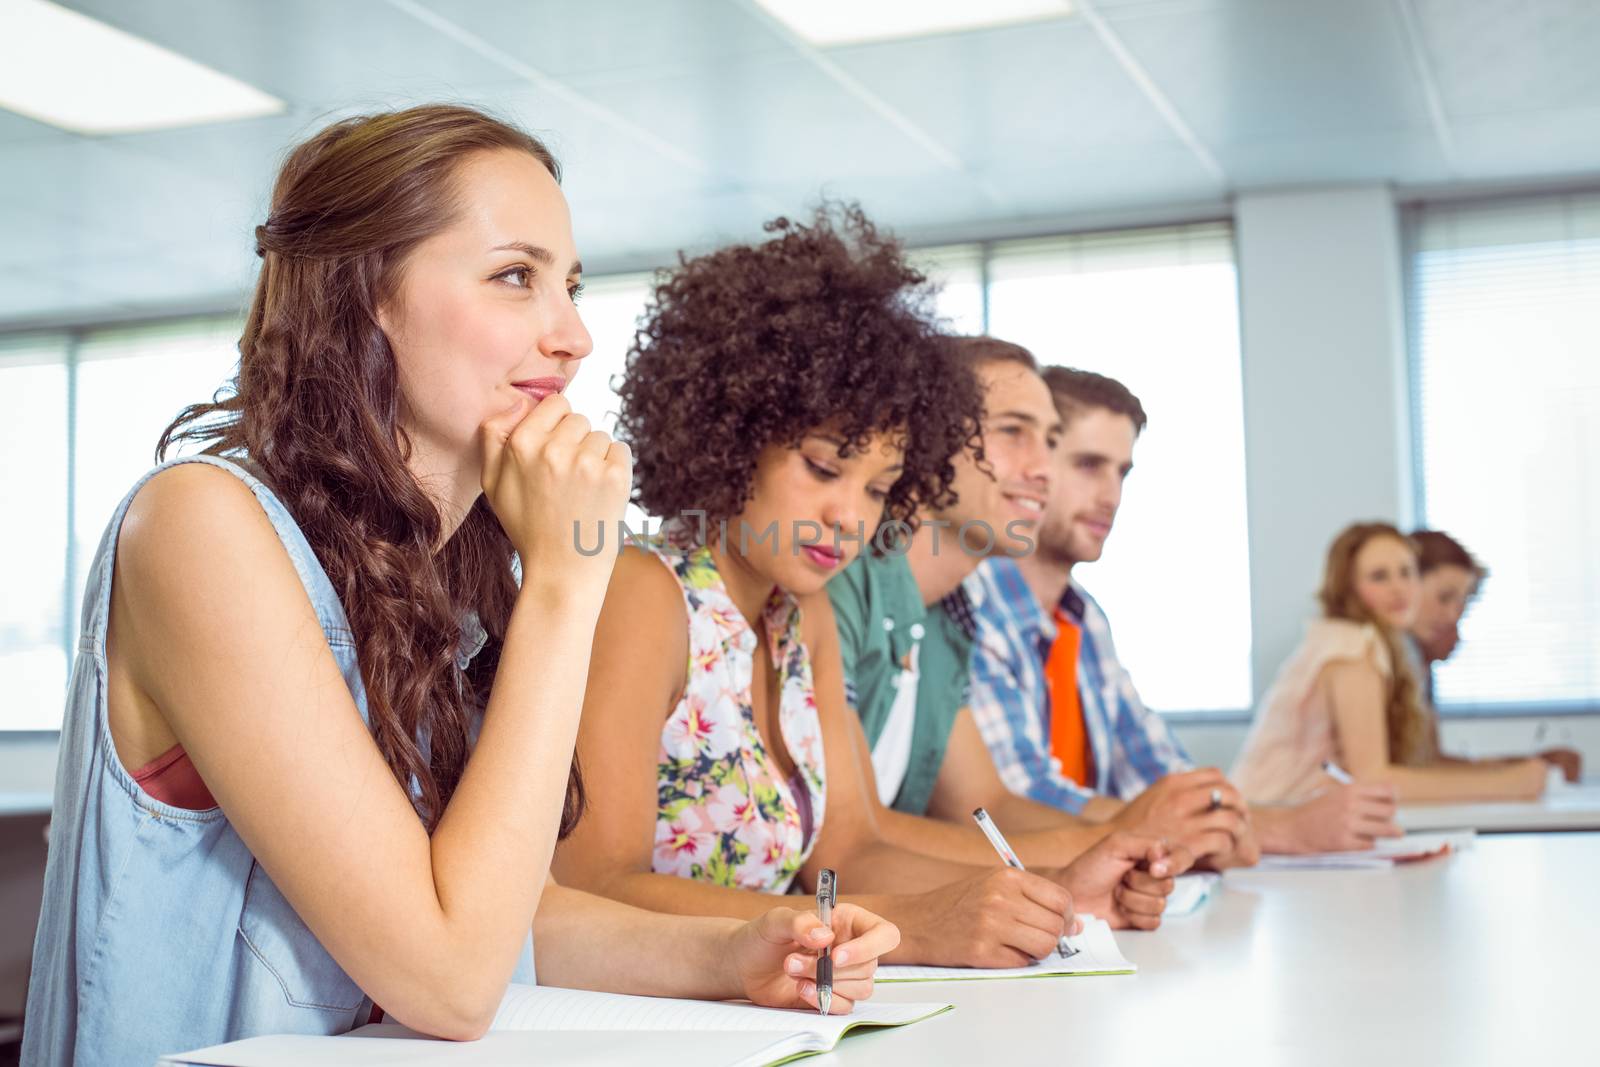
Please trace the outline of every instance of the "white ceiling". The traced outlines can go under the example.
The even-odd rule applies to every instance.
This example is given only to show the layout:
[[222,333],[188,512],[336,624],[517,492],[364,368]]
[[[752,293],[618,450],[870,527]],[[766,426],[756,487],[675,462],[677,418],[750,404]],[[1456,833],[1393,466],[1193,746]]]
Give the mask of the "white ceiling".
[[914,239],[1044,229],[1068,220],[1223,199],[1239,190],[1308,183],[1388,181],[1406,186],[1600,177],[1600,4],[1597,0],[1080,0],[1064,20],[818,51],[748,0],[166,0],[63,0],[68,5],[239,78],[289,102],[287,115],[171,131],[103,137],[75,136],[0,109],[0,326],[239,303],[255,269],[249,232],[262,218],[274,167],[287,147],[337,115],[437,99],[483,103],[545,135],[563,161],[581,252],[593,273],[669,262],[675,250],[753,234],[766,216],[801,210],[823,192],[860,199],[873,215]]

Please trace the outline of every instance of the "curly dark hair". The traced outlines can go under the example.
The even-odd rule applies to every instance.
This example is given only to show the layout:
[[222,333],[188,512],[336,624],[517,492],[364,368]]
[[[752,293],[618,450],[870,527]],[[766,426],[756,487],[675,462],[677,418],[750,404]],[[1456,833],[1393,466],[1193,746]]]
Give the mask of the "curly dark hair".
[[933,288],[907,261],[899,241],[876,228],[858,206],[824,203],[806,223],[780,217],[764,224],[772,237],[758,244],[738,244],[693,258],[680,254],[679,267],[661,276],[627,357],[618,434],[635,450],[635,502],[663,518],[703,509],[709,523],[735,517],[750,498],[759,453],[772,443],[792,447],[823,425],[859,449],[875,434],[889,434],[904,450],[904,469],[889,493],[881,520],[909,521],[919,508],[943,508],[953,501],[954,458],[962,448],[980,449],[981,395],[972,369],[957,359],[932,310]]

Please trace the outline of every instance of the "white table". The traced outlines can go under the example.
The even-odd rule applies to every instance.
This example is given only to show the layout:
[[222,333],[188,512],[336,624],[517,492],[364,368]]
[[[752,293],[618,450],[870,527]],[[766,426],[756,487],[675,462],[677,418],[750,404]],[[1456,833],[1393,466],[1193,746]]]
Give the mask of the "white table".
[[1600,834],[1492,837],[1457,855],[1388,869],[1228,874],[1207,905],[1153,933],[1118,933],[1119,944],[1140,969],[1136,976],[885,985],[875,995],[893,1001],[950,1001],[957,1010],[901,1030],[853,1035],[816,1065],[885,1063],[908,1067],[944,1064],[1067,1064],[1084,1067],[1163,1062],[1374,1067],[1391,1064],[1594,1063],[1600,1060],[1595,1024],[1600,1008],[1600,916]]
[[1589,780],[1577,785],[1563,785],[1552,789],[1536,802],[1457,803],[1408,805],[1399,809],[1398,822],[1408,830],[1427,830],[1451,828],[1472,828],[1484,833],[1580,830],[1600,830],[1600,781]]

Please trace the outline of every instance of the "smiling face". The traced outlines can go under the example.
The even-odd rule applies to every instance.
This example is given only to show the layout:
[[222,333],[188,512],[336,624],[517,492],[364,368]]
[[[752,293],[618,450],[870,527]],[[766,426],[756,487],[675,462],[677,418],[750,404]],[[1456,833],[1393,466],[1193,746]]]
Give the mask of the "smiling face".
[[1077,411],[1066,425],[1054,454],[1054,473],[1046,515],[1038,536],[1040,554],[1072,565],[1097,561],[1101,555],[1119,509],[1124,483],[1133,466],[1132,454],[1137,435],[1132,418],[1098,406]]
[[[882,515],[884,504],[900,473],[903,455],[896,436],[879,434],[869,438],[865,447],[845,454],[844,441],[824,428],[806,436],[797,447],[770,444],[758,456],[751,497],[737,517],[729,522],[728,546],[765,584],[776,585],[798,598],[815,592],[859,555],[864,545],[852,539],[860,526],[869,542]],[[745,530],[747,549],[740,553],[740,530]],[[835,546],[834,527],[844,531]],[[776,535],[759,539],[773,526]]]
[[1375,536],[1368,539],[1355,554],[1352,564],[1353,589],[1356,595],[1370,613],[1396,629],[1404,629],[1410,626],[1419,600],[1420,588],[1415,551],[1407,542],[1389,536]]
[[518,402],[519,392],[537,399],[563,389],[593,345],[573,305],[582,271],[575,250],[567,204],[555,179],[537,159],[525,152],[505,149],[480,152],[462,162],[454,178],[459,207],[451,224],[417,245],[404,263],[396,292],[380,310],[380,322],[394,353],[404,408],[402,422],[424,467],[462,469],[482,462],[476,435],[481,422]]
[[[1043,519],[1051,488],[1052,455],[1061,431],[1061,423],[1047,386],[1038,374],[1017,362],[990,360],[976,369],[984,400],[983,439],[985,462],[981,467],[970,452],[964,451],[954,459],[957,502],[937,515],[953,528],[939,539],[941,546],[951,545],[963,524],[984,523],[993,533],[993,552],[1022,553],[1028,544],[1007,532],[1033,537]],[[963,542],[969,552],[982,549],[987,538],[975,530]]]
[[1421,577],[1419,606],[1410,628],[1425,656],[1431,661],[1443,661],[1452,654],[1459,640],[1459,624],[1477,588],[1478,576],[1473,570],[1454,564],[1441,564]]

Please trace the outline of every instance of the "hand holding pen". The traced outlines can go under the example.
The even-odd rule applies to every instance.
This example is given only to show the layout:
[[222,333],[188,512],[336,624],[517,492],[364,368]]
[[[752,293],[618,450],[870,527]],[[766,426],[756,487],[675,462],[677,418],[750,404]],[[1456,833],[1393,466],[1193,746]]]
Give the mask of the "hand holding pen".
[[[824,945],[817,963],[817,976],[816,983],[817,1001],[820,1014],[828,1015],[831,1005],[833,992],[833,971],[831,945]],[[831,929],[833,908],[836,902],[836,874],[831,868],[825,868],[820,871],[816,894],[819,918],[825,928]]]
[[727,979],[713,984],[707,995],[723,998],[746,999],[758,1005],[794,1009],[819,1010],[823,985],[822,952],[826,948],[829,992],[825,1009],[831,1014],[849,1014],[855,1002],[871,996],[879,958],[900,946],[900,932],[894,924],[854,904],[838,902],[835,897],[826,927],[814,911],[777,906],[755,920],[733,925],[728,946],[714,955]]
[[[1006,866],[1019,870],[1025,870],[1023,865],[982,806],[973,811],[973,817]],[[1069,943],[1067,937],[1064,933],[1058,938],[1057,951],[1062,959],[1069,959],[1080,951]],[[1076,917],[1070,917],[1069,924],[1076,924]]]

